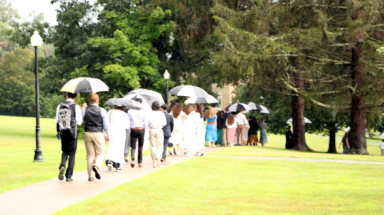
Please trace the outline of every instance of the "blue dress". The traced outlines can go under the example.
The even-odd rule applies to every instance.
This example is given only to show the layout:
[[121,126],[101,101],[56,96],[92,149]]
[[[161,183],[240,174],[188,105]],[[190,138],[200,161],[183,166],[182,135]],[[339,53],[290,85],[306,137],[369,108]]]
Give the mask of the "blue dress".
[[208,118],[207,116],[207,125],[206,130],[205,141],[217,142],[217,129],[215,124],[208,124],[210,123],[214,123],[217,118],[217,117],[215,114],[213,118]]

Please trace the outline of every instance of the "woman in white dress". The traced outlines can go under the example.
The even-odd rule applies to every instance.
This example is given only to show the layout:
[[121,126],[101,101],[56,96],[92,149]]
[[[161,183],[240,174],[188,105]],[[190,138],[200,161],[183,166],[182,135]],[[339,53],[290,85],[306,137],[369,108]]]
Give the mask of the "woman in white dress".
[[197,129],[197,141],[195,144],[195,149],[196,155],[202,156],[204,155],[205,143],[206,127],[205,129],[204,119],[203,108],[198,104],[196,104],[194,109],[195,111],[195,117]]
[[197,129],[195,113],[191,104],[189,104],[185,107],[184,112],[186,115],[183,119],[183,123],[184,127],[183,130],[184,138],[183,147],[185,150],[188,156],[191,156],[191,153],[194,149],[194,144],[196,144],[197,136]]
[[[183,111],[183,104],[179,103],[175,104],[170,113],[173,115],[174,125],[174,127],[169,140],[169,143],[172,143],[175,150],[174,150],[177,155],[179,155],[182,150],[183,140],[183,123],[182,118],[187,116],[186,115]],[[170,149],[169,153],[172,155],[175,153]]]
[[113,109],[108,112],[110,125],[110,140],[107,151],[106,156],[106,165],[108,166],[108,170],[111,171],[113,165],[116,169],[116,171],[121,171],[120,164],[125,162],[124,159],[124,153],[126,134],[126,130],[130,128],[130,123],[129,119],[128,114],[123,111],[123,107],[116,107],[116,109]]

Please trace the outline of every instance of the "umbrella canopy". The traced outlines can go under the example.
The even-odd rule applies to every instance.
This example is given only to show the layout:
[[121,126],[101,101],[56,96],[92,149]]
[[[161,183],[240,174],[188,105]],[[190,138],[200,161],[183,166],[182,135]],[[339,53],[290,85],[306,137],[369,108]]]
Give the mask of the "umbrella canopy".
[[[350,131],[350,127],[348,127],[344,129],[347,133],[348,132]],[[368,132],[368,129],[366,127],[365,132]],[[384,134],[384,133],[382,134],[380,135],[383,136],[384,136],[383,134]]]
[[142,106],[143,104],[143,108],[147,110],[151,110],[152,103],[157,100],[160,104],[161,105],[165,103],[160,93],[158,93],[154,91],[142,89],[137,89],[139,90],[134,90],[128,93],[124,98],[132,100],[138,98],[142,99],[143,101]]
[[143,105],[138,102],[124,98],[111,98],[104,104],[110,106],[126,107],[135,109],[140,110],[138,109],[143,109]]
[[272,112],[269,109],[262,105],[257,104],[252,102],[247,102],[249,103],[245,103],[247,104],[253,109],[251,110],[258,111],[261,113],[271,114],[270,113]]
[[208,97],[209,95],[207,92],[202,89],[201,88],[189,85],[182,85],[184,86],[179,86],[172,89],[167,93],[170,94],[179,96],[196,97]]
[[[310,120],[304,117],[304,123],[312,123]],[[292,118],[290,118],[287,122],[288,124],[292,123]]]
[[208,103],[206,104],[215,103],[219,103],[219,101],[215,98],[213,96],[209,95],[208,97],[191,97],[184,102],[185,103],[193,104],[200,103]]
[[230,112],[240,112],[242,110],[249,111],[253,109],[248,105],[244,103],[236,103],[234,104],[233,104],[228,107],[227,107]]
[[72,79],[65,83],[63,87],[61,88],[61,92],[80,93],[93,93],[109,91],[109,87],[102,81],[96,78],[82,77],[78,78]]

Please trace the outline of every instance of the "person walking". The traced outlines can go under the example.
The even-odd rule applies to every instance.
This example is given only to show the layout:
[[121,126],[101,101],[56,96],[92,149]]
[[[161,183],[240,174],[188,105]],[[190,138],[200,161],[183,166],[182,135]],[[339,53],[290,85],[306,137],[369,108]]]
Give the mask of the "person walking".
[[161,111],[160,110],[160,104],[157,100],[152,103],[152,110],[149,114],[149,116],[148,125],[150,129],[149,132],[149,138],[151,150],[151,155],[153,162],[153,167],[155,168],[160,167],[161,163],[160,160],[162,156],[163,149],[164,137],[163,127],[166,126],[167,122],[165,114]]
[[[64,180],[64,171],[67,182],[73,181],[72,177],[75,163],[75,157],[77,149],[78,131],[76,126],[81,126],[83,119],[81,111],[80,106],[75,103],[77,98],[77,94],[67,93],[67,99],[64,103],[58,104],[56,112],[56,119],[55,121],[57,125],[58,137],[61,141],[61,147],[62,151],[61,162],[59,168],[59,180]],[[68,161],[68,167],[66,170],[67,159]]]
[[217,115],[215,115],[215,110],[213,107],[209,107],[208,109],[206,119],[207,117],[207,124],[206,128],[205,141],[207,141],[209,145],[209,148],[211,148],[211,141],[212,143],[212,147],[215,147],[215,143],[217,140]]
[[172,117],[173,115],[174,127],[171,136],[168,143],[172,143],[174,151],[172,148],[169,152],[170,155],[179,155],[182,150],[183,140],[183,126],[184,128],[183,121],[183,117],[186,117],[186,115],[183,111],[183,104],[179,103],[176,103],[171,111]]
[[[142,109],[143,110],[130,109],[128,112],[128,116],[130,121],[131,139],[130,145],[131,149],[131,167],[134,168],[135,164],[135,162],[136,142],[138,141],[138,168],[142,168],[143,151],[145,132],[147,128],[148,124],[148,118],[146,112]],[[142,103],[142,99],[136,97],[135,101]]]
[[196,137],[197,135],[197,141],[195,144],[195,150],[197,156],[202,156],[206,153],[204,152],[205,146],[205,139],[206,131],[204,121],[204,117],[203,108],[198,104],[196,104],[195,107],[195,121],[197,128],[197,132]]
[[349,133],[347,132],[346,132],[339,145],[339,149],[342,143],[343,145],[343,153],[341,154],[348,154],[348,151],[350,147],[349,143],[349,139],[348,137]]
[[223,113],[223,118],[222,133],[222,141],[224,146],[228,146],[227,139],[227,128],[226,124],[227,118],[229,114],[229,110],[227,107]]
[[266,134],[267,127],[267,123],[266,125],[265,120],[266,119],[262,118],[260,124],[259,123],[260,135],[260,141],[259,141],[262,145],[263,148],[266,143],[267,145],[267,132]]
[[237,121],[237,145],[243,145],[245,144],[244,139],[245,130],[246,126],[249,127],[248,121],[243,113],[244,113],[244,110],[242,110],[236,115]]
[[184,124],[183,132],[184,136],[183,147],[187,155],[187,156],[191,156],[191,153],[194,149],[194,144],[196,143],[197,137],[197,128],[198,130],[195,120],[196,122],[195,112],[192,105],[188,104],[184,109],[185,116],[183,116],[183,126]]
[[[107,113],[104,108],[99,107],[99,96],[95,93],[89,93],[89,100],[90,106],[88,107],[86,103],[83,103],[82,114],[84,120],[85,126],[84,139],[87,155],[87,166],[89,181],[94,181],[94,176],[100,180],[101,178],[99,171],[101,166],[104,159],[105,145],[105,140],[109,143],[109,122]],[[104,130],[106,137],[104,137]]]
[[237,124],[237,120],[235,116],[231,113],[229,113],[229,114],[226,121],[226,125],[228,130],[227,131],[227,136],[228,146],[229,146],[233,147],[235,142],[236,142],[236,136]]
[[168,105],[164,103],[160,108],[160,109],[164,114],[166,118],[166,125],[162,128],[164,133],[164,140],[163,145],[164,149],[162,155],[161,162],[164,162],[166,159],[166,154],[170,137],[171,137],[171,134],[174,128],[174,125],[173,116],[167,112],[168,106]]
[[222,133],[223,126],[225,126],[225,123],[223,115],[224,115],[223,111],[219,111],[217,114],[218,119],[217,120],[217,140],[216,144],[219,145],[224,146],[223,140],[222,137],[223,136]]
[[381,156],[384,156],[384,138],[380,144],[381,154]]
[[108,115],[110,126],[109,131],[110,129],[110,141],[108,145],[107,152],[105,158],[108,169],[110,172],[112,169],[112,165],[116,170],[117,172],[121,171],[121,163],[124,163],[124,152],[126,140],[126,132],[130,127],[130,122],[127,113],[123,111],[124,107],[115,107],[115,109],[111,109],[108,113]]
[[257,120],[255,117],[251,116],[251,118],[249,122],[249,125],[250,127],[248,135],[249,135],[249,139],[248,141],[251,145],[256,146],[258,145],[258,135],[257,135],[259,127]]

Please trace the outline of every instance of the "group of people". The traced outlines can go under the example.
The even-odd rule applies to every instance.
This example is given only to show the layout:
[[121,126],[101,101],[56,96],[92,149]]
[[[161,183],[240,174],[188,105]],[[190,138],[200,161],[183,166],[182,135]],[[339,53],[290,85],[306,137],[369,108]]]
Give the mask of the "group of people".
[[[214,110],[212,107],[213,111],[210,109],[208,109],[206,114],[207,124],[207,130],[215,130],[218,135],[207,135],[206,142],[207,140],[210,148],[211,146],[211,141],[214,148],[216,145],[227,146],[236,146],[249,145],[258,146],[259,142],[263,147],[267,142],[267,136],[266,132],[267,128],[267,125],[264,118],[262,118],[260,124],[254,115],[247,118],[244,114],[244,110],[237,112],[229,112],[227,108],[225,111],[219,111],[212,119],[209,114],[211,110],[211,116]],[[216,128],[210,124],[214,119],[217,120]],[[259,141],[258,134],[259,129],[260,131],[260,139]]]
[[[68,93],[66,102],[59,104],[56,113],[56,118],[58,137],[62,143],[62,153],[59,176],[60,180],[73,181],[72,176],[75,163],[75,157],[77,146],[78,127],[84,123],[84,139],[87,156],[88,181],[93,181],[101,178],[99,171],[105,156],[106,165],[110,171],[114,168],[118,171],[122,170],[120,165],[130,161],[131,168],[143,168],[143,151],[150,145],[153,164],[154,168],[160,167],[162,162],[166,161],[168,149],[169,155],[177,155],[181,154],[203,156],[205,148],[205,142],[208,142],[209,147],[215,147],[217,143],[226,146],[243,145],[249,144],[256,145],[260,142],[263,146],[267,143],[266,131],[267,127],[263,118],[259,124],[255,117],[246,118],[242,110],[238,113],[229,113],[228,110],[216,112],[214,108],[210,106],[204,113],[202,105],[197,104],[193,105],[189,104],[185,106],[180,103],[173,102],[170,107],[156,101],[152,102],[151,111],[143,109],[129,108],[116,106],[107,112],[104,108],[99,107],[99,96],[95,93],[89,93],[89,106],[84,102],[81,108],[76,104],[77,94]],[[105,153],[105,142],[109,142],[108,147]],[[137,102],[142,103],[141,98],[135,98]],[[260,129],[260,141],[257,134]],[[128,159],[129,151],[131,155]]]

